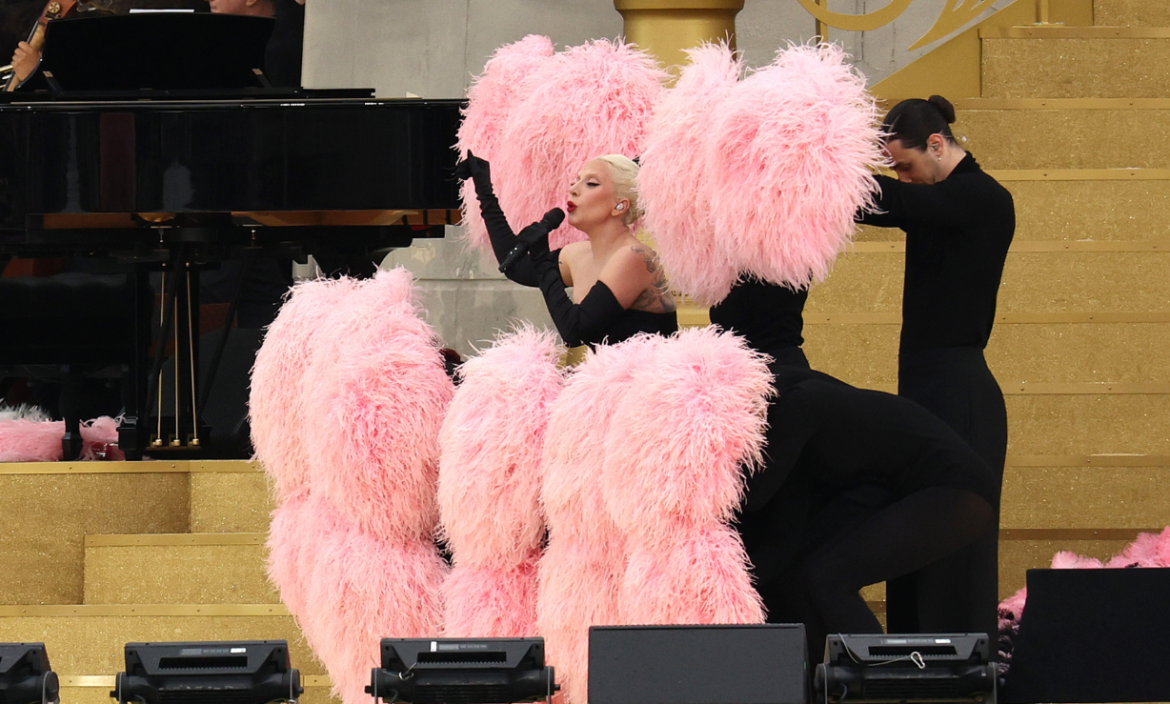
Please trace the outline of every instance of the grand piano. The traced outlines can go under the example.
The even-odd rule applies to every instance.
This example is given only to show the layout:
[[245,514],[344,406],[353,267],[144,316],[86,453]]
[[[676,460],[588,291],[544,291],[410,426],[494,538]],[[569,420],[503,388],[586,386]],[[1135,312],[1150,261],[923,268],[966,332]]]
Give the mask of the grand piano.
[[[192,337],[198,329],[198,271],[228,259],[337,257],[409,246],[416,237],[441,237],[445,225],[458,223],[458,185],[453,174],[461,100],[375,99],[372,90],[310,90],[271,87],[263,74],[264,44],[272,30],[272,19],[224,15],[168,13],[89,17],[51,21],[48,25],[39,88],[0,95],[0,265],[12,258],[62,257],[107,259],[129,268],[135,278],[133,353],[123,393],[125,415],[118,442],[127,457],[197,455],[206,450],[206,430],[200,443],[199,407],[207,402],[209,380],[195,381],[199,351]],[[173,341],[176,373],[191,374],[191,384],[176,384],[175,404],[156,402],[167,341]],[[160,301],[148,282],[164,273]],[[79,439],[67,435],[67,453],[78,449]]]

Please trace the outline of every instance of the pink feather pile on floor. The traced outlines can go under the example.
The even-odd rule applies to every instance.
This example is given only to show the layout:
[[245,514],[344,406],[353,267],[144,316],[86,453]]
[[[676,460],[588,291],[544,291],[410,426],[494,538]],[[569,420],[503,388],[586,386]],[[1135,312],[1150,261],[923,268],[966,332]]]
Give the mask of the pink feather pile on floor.
[[[11,417],[0,418],[0,462],[53,462],[64,460],[64,450],[62,442],[65,436],[65,422],[49,420],[38,413],[30,414],[16,413]],[[104,416],[90,421],[82,422],[80,428],[83,444],[80,461],[102,460],[120,461],[125,459],[124,454],[117,448],[119,419]]]
[[[1142,533],[1129,545],[1117,555],[1107,561],[1082,556],[1070,551],[1059,552],[1052,558],[1051,569],[1085,569],[1170,568],[1170,526],[1159,533]],[[1011,661],[1013,644],[1024,612],[1027,598],[1026,586],[999,604],[999,650],[1001,669],[1006,670]]]

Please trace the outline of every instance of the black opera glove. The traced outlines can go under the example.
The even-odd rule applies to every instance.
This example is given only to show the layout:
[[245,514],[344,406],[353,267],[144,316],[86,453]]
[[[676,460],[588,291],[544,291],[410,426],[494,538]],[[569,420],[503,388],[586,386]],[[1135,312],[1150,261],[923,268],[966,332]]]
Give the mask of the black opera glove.
[[[534,264],[552,256],[549,246],[550,230],[543,221],[537,221],[522,229],[518,236],[519,240],[526,241],[530,243],[527,249],[528,256]],[[557,264],[559,276],[559,264],[556,258],[552,261]]]
[[[558,257],[551,253],[533,256],[531,249],[529,259],[533,264],[537,279],[551,317],[561,337],[568,346],[575,347],[584,344],[599,344],[606,338],[614,323],[625,311],[605,282],[598,281],[579,304],[574,304],[567,294],[560,270]],[[547,239],[543,249],[547,253]]]
[[[519,242],[500,206],[491,182],[490,163],[468,151],[467,157],[456,164],[455,175],[462,179],[471,178],[479,201],[481,214],[487,230],[494,254],[498,263],[503,263]],[[539,284],[527,258],[522,258],[517,263],[511,266],[504,272],[508,279],[525,286],[534,287]]]

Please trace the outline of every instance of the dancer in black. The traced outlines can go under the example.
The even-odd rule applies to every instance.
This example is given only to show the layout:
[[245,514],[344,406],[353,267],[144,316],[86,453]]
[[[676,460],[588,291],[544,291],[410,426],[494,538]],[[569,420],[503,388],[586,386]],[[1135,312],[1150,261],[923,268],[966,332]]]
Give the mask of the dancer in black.
[[[712,322],[745,337],[753,347],[778,359],[770,364],[777,394],[769,409],[765,468],[751,477],[739,527],[772,622],[799,621],[806,625],[810,653],[819,654],[828,632],[881,633],[881,625],[858,592],[862,587],[917,570],[959,550],[982,534],[995,522],[993,504],[998,488],[989,468],[954,431],[917,404],[890,394],[859,389],[807,367],[798,351],[805,294],[762,282],[741,282],[724,301],[711,309]],[[856,488],[877,487],[885,501],[880,505],[849,500]]]
[[[568,346],[614,344],[643,331],[670,335],[678,329],[675,302],[666,285],[665,275],[655,253],[636,239],[629,228],[640,217],[636,194],[637,164],[625,157],[610,155],[587,161],[571,186],[567,205],[569,223],[586,233],[590,239],[550,252],[548,246],[549,223],[544,220],[527,226],[516,236],[510,227],[493,190],[488,162],[469,153],[456,172],[461,178],[472,178],[483,217],[497,259],[503,263],[521,242],[528,252],[504,271],[508,278],[523,285],[540,287],[557,330]],[[574,287],[574,299],[570,299],[564,288]]]
[[[949,125],[955,121],[954,107],[941,96],[932,96],[929,101],[907,99],[890,110],[882,128],[889,136],[886,146],[898,178],[876,176],[880,192],[877,213],[865,215],[862,222],[883,227],[899,227],[906,232],[906,262],[899,361],[899,394],[928,408],[957,432],[995,473],[997,490],[994,505],[998,510],[1007,440],[1006,410],[1002,394],[982,355],[992,329],[1003,266],[1015,227],[1013,196],[980,168],[974,157],[956,143]],[[988,632],[994,639],[998,598],[997,525],[966,550],[909,577],[887,584],[888,623],[891,632]]]

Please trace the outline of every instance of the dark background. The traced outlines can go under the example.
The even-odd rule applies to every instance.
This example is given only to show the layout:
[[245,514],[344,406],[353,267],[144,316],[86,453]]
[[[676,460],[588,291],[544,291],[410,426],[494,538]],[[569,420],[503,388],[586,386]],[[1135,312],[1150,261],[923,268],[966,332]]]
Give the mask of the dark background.
[[[26,40],[37,20],[47,4],[48,0],[0,0],[0,66],[9,64],[18,41]],[[205,0],[102,0],[101,5],[108,6],[113,12],[126,13],[131,8],[149,8],[153,9],[176,8],[188,8],[200,11],[208,11],[209,7]]]

